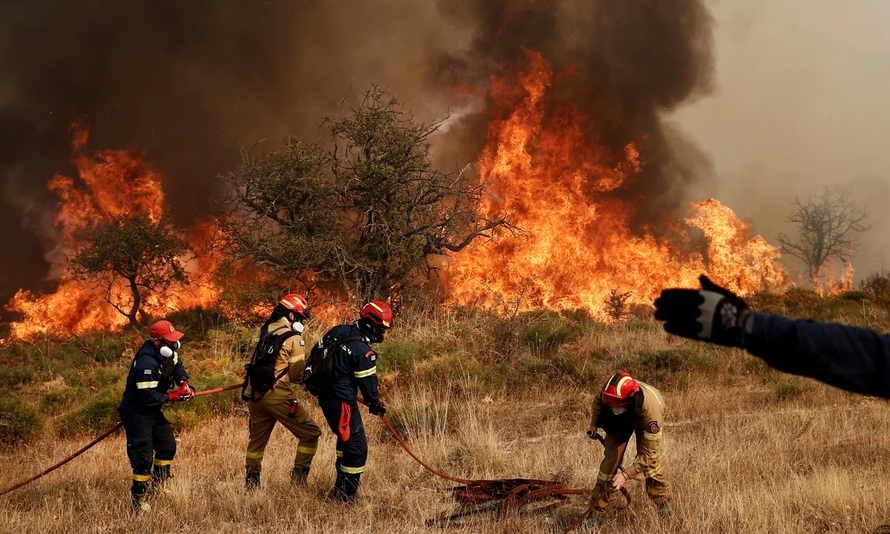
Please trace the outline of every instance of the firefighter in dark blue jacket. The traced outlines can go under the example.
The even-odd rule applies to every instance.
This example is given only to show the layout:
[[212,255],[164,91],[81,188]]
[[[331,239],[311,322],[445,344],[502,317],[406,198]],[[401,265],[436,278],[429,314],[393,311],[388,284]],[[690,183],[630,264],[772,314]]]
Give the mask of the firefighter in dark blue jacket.
[[337,435],[336,458],[337,478],[332,492],[336,498],[346,502],[354,501],[359,485],[361,475],[364,471],[368,453],[366,436],[357,403],[357,390],[361,391],[363,399],[369,406],[369,411],[375,415],[384,415],[386,410],[379,397],[376,370],[377,354],[369,345],[382,342],[386,331],[391,325],[393,315],[389,305],[380,301],[374,301],[365,305],[360,312],[360,318],[353,324],[335,326],[324,335],[321,341],[322,345],[350,336],[361,336],[362,340],[344,343],[334,351],[330,390],[318,396],[319,404],[332,431]]
[[793,320],[780,316],[753,312],[742,299],[701,275],[702,289],[666,289],[655,302],[657,319],[665,321],[664,327],[667,332],[685,337],[713,342],[722,345],[740,347],[763,359],[771,366],[785,372],[814,378],[845,390],[861,394],[890,398],[890,337],[867,329],[833,323],[819,323],[809,320]]
[[[170,322],[162,320],[152,324],[150,331],[151,339],[147,340],[134,357],[127,380],[124,394],[118,410],[126,433],[127,443],[127,453],[133,472],[133,483],[131,491],[133,511],[146,512],[151,510],[148,498],[150,489],[161,487],[171,475],[170,467],[176,452],[176,443],[171,426],[161,411],[163,404],[193,400],[195,391],[188,383],[189,378],[177,353],[183,333],[176,330]],[[178,387],[177,391],[167,392],[174,386]]]

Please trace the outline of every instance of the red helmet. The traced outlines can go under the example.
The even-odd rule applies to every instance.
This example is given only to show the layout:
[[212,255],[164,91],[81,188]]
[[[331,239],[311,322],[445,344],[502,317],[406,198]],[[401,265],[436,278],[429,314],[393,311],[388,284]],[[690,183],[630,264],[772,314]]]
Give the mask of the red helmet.
[[632,395],[641,390],[639,386],[626,372],[618,372],[612,376],[603,389],[601,397],[603,403],[607,406],[615,408],[625,406]]
[[391,326],[393,315],[391,308],[385,302],[379,301],[372,301],[365,305],[360,312],[360,317],[369,320],[376,325],[388,328]]
[[307,310],[308,306],[306,298],[298,294],[288,294],[282,298],[279,302],[280,305],[305,317],[307,317]]

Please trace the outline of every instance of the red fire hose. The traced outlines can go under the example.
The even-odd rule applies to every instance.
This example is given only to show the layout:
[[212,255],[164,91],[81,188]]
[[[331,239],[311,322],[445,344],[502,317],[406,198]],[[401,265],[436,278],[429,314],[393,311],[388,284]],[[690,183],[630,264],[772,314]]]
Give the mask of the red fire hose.
[[[468,489],[472,487],[486,487],[500,482],[508,484],[512,482],[521,483],[528,483],[543,482],[552,486],[538,489],[529,496],[539,493],[543,496],[560,494],[564,495],[581,494],[591,494],[592,490],[573,490],[563,489],[561,483],[557,483],[520,479],[497,481],[483,481],[463,479],[449,475],[437,470],[426,463],[413,453],[384,414],[380,418],[403,449],[416,461],[430,472],[442,478],[466,485]],[[621,488],[620,492],[626,501],[621,505],[609,504],[616,510],[623,510],[631,504],[631,497],[626,488]],[[591,505],[577,520],[563,532],[569,532],[581,524],[594,509],[595,505]],[[597,502],[604,498],[612,490],[608,484],[593,502]],[[596,439],[605,446],[605,442],[601,436],[597,435]],[[369,406],[364,400],[358,399],[359,403]],[[436,523],[427,521],[429,527]]]
[[[0,496],[13,491],[30,483],[61,467],[85,452],[108,437],[123,426],[122,423],[117,423],[88,444],[60,462],[45,470],[0,492]],[[195,396],[200,396],[209,395],[242,387],[242,383],[238,383],[230,386],[197,392],[196,391]]]

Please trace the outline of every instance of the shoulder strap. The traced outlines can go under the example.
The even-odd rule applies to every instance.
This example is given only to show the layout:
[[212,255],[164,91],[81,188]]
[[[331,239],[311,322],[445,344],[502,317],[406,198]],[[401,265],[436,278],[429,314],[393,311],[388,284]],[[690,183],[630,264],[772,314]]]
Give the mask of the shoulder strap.
[[[274,333],[286,328],[289,331],[281,335],[285,340],[297,334],[294,330],[284,327],[280,327],[275,330],[267,333],[261,336],[258,342],[257,347],[261,345],[266,337],[270,335],[276,335]],[[250,398],[246,396],[246,391],[249,381],[249,375],[246,375],[242,388],[242,399],[246,401],[249,400],[260,400],[269,391],[262,393],[259,397],[255,397],[256,393],[252,390]],[[270,391],[281,378],[286,375],[289,369],[289,364],[274,378]]]
[[[331,351],[331,356],[333,359],[333,355],[337,348],[343,345],[353,341],[363,341],[365,336],[357,335],[351,335],[339,339],[335,339],[329,347]],[[332,369],[331,373],[333,373],[331,377],[332,381],[336,372]]]

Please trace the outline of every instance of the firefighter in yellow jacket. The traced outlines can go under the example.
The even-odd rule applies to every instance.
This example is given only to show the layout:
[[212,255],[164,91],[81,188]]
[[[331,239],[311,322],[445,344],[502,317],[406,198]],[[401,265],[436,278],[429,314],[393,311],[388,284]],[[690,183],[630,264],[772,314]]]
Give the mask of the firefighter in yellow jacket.
[[296,393],[305,365],[305,342],[302,337],[303,323],[308,317],[307,301],[300,294],[289,294],[281,299],[260,331],[258,347],[249,366],[242,397],[248,403],[250,438],[246,453],[246,488],[251,491],[260,487],[260,472],[265,449],[276,423],[280,423],[299,440],[291,476],[292,482],[298,487],[306,487],[311,464],[315,454],[321,430],[297,397]]
[[[657,506],[660,513],[669,512],[671,500],[671,487],[663,471],[659,455],[661,449],[664,405],[663,395],[656,388],[632,378],[626,373],[620,372],[613,375],[600,393],[594,398],[591,427],[586,434],[593,439],[600,427],[605,431],[605,454],[599,470],[591,504],[596,512],[603,512],[607,506],[605,499],[596,500],[608,484],[615,490],[620,490],[630,478],[643,474],[645,478],[646,493]],[[631,465],[623,472],[618,472],[631,435],[636,435],[637,454]]]

